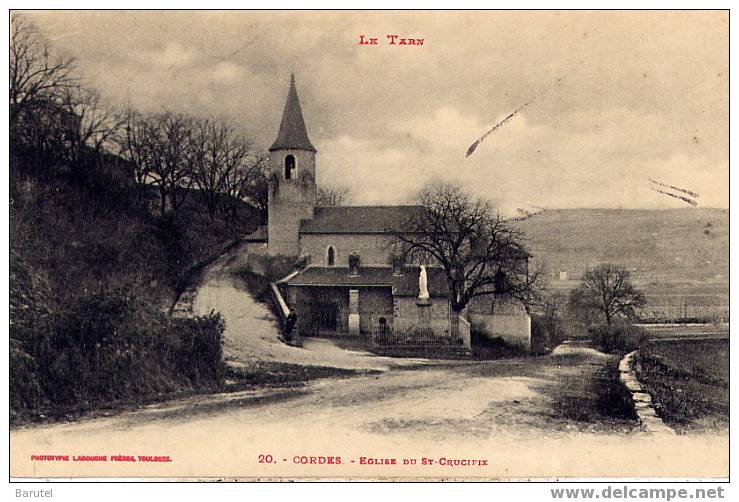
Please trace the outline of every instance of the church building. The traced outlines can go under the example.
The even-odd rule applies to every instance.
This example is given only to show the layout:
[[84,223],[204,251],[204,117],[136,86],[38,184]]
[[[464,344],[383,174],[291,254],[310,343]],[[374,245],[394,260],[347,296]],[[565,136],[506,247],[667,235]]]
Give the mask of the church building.
[[[403,264],[393,254],[394,233],[400,223],[421,214],[423,206],[356,206],[316,207],[316,149],[308,136],[293,75],[277,136],[269,150],[271,171],[268,198],[268,224],[247,237],[250,252],[272,256],[301,258],[306,266],[282,279],[278,285],[285,303],[298,314],[297,331],[302,336],[325,335],[413,336],[419,334],[435,340],[447,340],[449,345],[470,348],[469,322],[464,317],[459,320],[459,338],[452,341],[452,313],[448,299],[448,287],[444,271],[437,267]],[[526,333],[519,333],[518,342],[530,337],[528,315],[524,320]]]

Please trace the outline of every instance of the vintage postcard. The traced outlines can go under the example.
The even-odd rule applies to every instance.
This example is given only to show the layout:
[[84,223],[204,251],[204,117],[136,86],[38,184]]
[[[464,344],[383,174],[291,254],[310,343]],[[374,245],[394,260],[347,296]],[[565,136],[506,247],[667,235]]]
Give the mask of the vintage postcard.
[[357,480],[728,479],[729,454],[729,11],[9,11],[10,477],[17,480],[72,478],[232,480]]

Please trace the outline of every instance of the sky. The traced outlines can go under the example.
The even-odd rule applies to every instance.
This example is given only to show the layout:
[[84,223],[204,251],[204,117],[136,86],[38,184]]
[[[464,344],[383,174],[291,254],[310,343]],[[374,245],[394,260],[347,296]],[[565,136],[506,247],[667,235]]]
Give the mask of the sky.
[[[144,112],[170,110],[225,119],[254,141],[255,148],[265,152],[276,136],[290,78],[293,71],[309,135],[317,150],[317,183],[349,186],[353,204],[394,204],[411,202],[418,189],[430,179],[448,180],[510,212],[517,207],[569,208],[574,207],[673,208],[690,205],[650,190],[650,178],[699,193],[698,206],[726,208],[729,202],[728,14],[723,12],[445,11],[407,12],[141,11],[29,12],[57,50],[75,57],[87,81],[118,107],[130,107]],[[467,147],[495,124],[526,103],[523,110],[489,136],[466,158]],[[389,45],[386,35],[423,39],[423,45]],[[359,45],[360,35],[379,38],[378,45]]]

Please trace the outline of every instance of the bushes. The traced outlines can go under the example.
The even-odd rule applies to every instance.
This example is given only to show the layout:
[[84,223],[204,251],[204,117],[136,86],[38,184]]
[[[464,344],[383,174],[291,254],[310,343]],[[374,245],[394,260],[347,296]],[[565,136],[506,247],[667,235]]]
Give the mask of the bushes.
[[522,356],[527,355],[528,351],[525,347],[511,344],[507,342],[501,337],[493,335],[488,329],[484,322],[476,321],[471,323],[470,330],[471,344],[473,356],[480,359],[493,359]]
[[221,385],[225,371],[225,366],[222,360],[222,336],[225,324],[220,314],[211,312],[208,316],[190,318],[174,319],[173,324],[174,332],[178,334],[178,349],[175,354],[174,361],[179,374],[183,375],[194,385],[206,386]]
[[10,368],[11,408],[16,414],[37,411],[46,407],[87,407],[113,400],[139,398],[186,389],[219,387],[222,383],[224,371],[221,346],[224,324],[219,314],[189,319],[171,319],[120,291],[82,295],[65,310],[44,316],[31,325],[11,325],[11,355]]
[[628,352],[637,349],[648,340],[648,332],[644,329],[629,323],[621,323],[610,326],[604,325],[593,326],[588,329],[591,341],[595,347],[604,352]]
[[9,359],[10,370],[9,381],[11,420],[17,411],[26,408],[36,408],[41,404],[42,398],[42,394],[35,370],[35,363],[32,357],[23,350],[19,343],[11,340],[10,346]]
[[560,316],[546,314],[531,314],[531,350],[533,354],[539,355],[548,354],[564,340],[565,336],[564,324]]

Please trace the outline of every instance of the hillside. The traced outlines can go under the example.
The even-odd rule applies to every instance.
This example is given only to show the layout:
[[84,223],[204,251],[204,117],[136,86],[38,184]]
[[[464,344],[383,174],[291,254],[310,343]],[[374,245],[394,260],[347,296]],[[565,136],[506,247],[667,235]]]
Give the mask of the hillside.
[[11,420],[15,422],[53,416],[67,416],[119,401],[136,402],[178,392],[220,388],[223,378],[221,337],[224,323],[218,314],[188,319],[173,319],[166,314],[176,295],[206,262],[218,256],[230,243],[255,229],[258,218],[253,207],[243,203],[236,218],[210,217],[197,193],[193,191],[176,217],[161,217],[149,208],[156,205],[155,193],[140,194],[111,164],[102,164],[93,178],[74,176],[65,169],[50,170],[42,175],[31,170],[18,158],[11,171],[10,242],[10,295]]
[[729,261],[729,210],[705,208],[687,208],[670,210],[594,209],[570,209],[548,210],[517,224],[525,232],[534,257],[546,263],[553,278],[566,271],[568,280],[577,280],[586,269],[602,262],[615,262],[631,268],[638,282],[727,282]]
[[687,208],[663,210],[608,209],[567,209],[549,210],[516,224],[524,231],[535,262],[545,264],[550,288],[566,290],[572,288],[587,269],[604,262],[620,264],[631,270],[635,281],[646,292],[650,307],[672,316],[688,317],[716,312],[724,316],[728,315],[729,247],[729,210],[709,208]]

